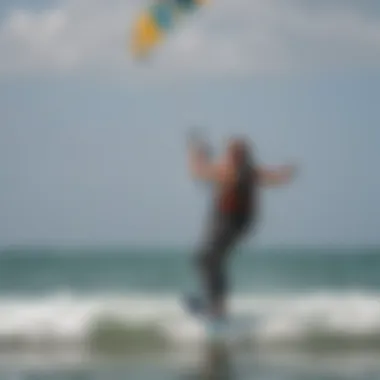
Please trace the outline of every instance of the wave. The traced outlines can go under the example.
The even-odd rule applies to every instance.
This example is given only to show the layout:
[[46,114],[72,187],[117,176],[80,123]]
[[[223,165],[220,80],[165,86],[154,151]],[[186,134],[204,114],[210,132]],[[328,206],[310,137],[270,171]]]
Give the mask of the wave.
[[[157,349],[189,346],[203,343],[205,339],[204,326],[200,321],[188,315],[181,307],[180,299],[174,295],[161,296],[131,295],[122,296],[110,295],[91,297],[79,297],[72,294],[57,294],[42,298],[0,298],[0,350],[57,347],[85,347],[96,350],[118,350]],[[232,336],[237,344],[250,344],[257,347],[281,348],[338,349],[380,349],[380,294],[356,293],[321,293],[290,295],[237,296],[231,300]]]

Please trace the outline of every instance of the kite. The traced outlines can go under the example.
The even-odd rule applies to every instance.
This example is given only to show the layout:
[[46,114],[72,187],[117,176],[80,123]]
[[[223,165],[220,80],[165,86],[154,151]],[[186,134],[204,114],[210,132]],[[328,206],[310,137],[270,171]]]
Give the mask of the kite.
[[153,51],[164,39],[167,34],[172,31],[181,19],[193,12],[204,4],[209,0],[154,0],[154,3],[152,4],[138,16],[137,20],[133,26],[132,31],[132,38],[131,45],[132,55],[136,58],[145,58],[150,55]]

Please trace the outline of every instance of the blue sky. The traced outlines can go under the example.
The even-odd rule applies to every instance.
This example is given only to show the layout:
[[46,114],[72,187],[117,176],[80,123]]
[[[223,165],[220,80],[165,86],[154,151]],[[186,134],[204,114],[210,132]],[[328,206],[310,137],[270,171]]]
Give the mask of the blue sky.
[[136,65],[128,55],[126,37],[130,23],[142,6],[138,0],[62,0],[51,2],[4,1],[0,6],[0,244],[92,244],[96,243],[137,244],[142,243],[185,244],[196,239],[202,227],[208,193],[188,180],[183,135],[190,124],[202,125],[218,148],[230,134],[246,134],[256,145],[260,162],[270,164],[297,162],[302,170],[294,185],[263,193],[262,225],[257,240],[260,244],[378,244],[380,220],[380,177],[378,173],[380,136],[380,10],[376,1],[306,1],[255,0],[215,1],[173,34],[148,65]]

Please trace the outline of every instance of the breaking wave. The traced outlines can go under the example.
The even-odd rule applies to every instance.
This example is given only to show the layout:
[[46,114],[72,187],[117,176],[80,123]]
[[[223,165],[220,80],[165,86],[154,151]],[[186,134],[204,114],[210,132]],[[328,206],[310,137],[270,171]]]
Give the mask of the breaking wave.
[[[81,297],[71,294],[57,294],[42,298],[0,298],[0,350],[54,347],[86,347],[97,350],[144,349],[161,349],[165,347],[186,347],[204,342],[205,334],[202,323],[188,315],[181,307],[180,299],[174,295],[161,296],[131,295],[122,296],[110,295],[91,297]],[[380,294],[350,293],[340,293],[334,294],[321,292],[307,295],[288,295],[238,296],[231,301],[232,314],[231,335],[235,343],[250,344],[260,347],[282,348],[339,349],[359,349],[363,348],[380,349]]]

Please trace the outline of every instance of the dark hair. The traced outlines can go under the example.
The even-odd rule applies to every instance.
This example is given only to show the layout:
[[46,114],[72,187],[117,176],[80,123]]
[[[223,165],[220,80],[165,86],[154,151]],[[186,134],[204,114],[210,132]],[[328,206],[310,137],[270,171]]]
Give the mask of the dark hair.
[[252,166],[254,162],[254,156],[253,158],[252,148],[247,139],[239,138],[235,138],[230,141],[230,147],[235,155],[236,155],[237,161],[238,161],[242,164],[248,166]]

